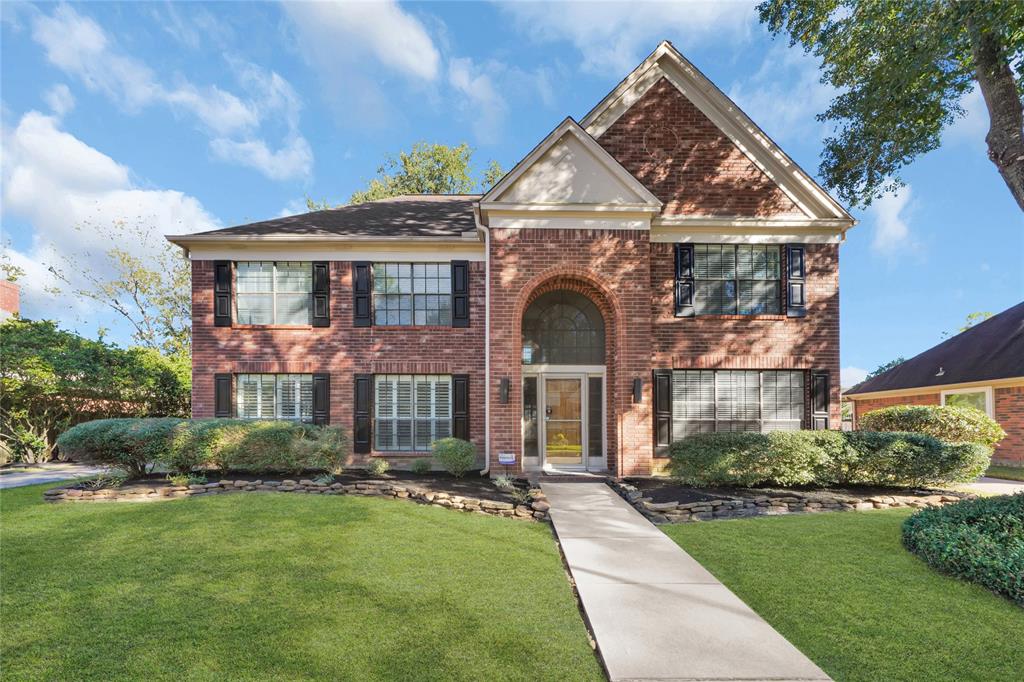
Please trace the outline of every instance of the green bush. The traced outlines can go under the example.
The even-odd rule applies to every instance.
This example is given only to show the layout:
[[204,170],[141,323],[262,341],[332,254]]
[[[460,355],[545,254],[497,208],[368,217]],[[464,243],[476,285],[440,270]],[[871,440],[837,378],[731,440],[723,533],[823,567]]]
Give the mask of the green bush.
[[725,485],[746,487],[764,484],[793,485],[825,485],[846,484],[914,486],[974,480],[988,464],[990,451],[980,444],[947,444],[927,435],[911,433],[842,432],[822,430],[787,432],[728,432],[697,434],[673,443],[670,449],[669,473],[684,485],[704,486]]
[[980,584],[1024,606],[1024,492],[1014,495],[967,500],[940,508],[923,510],[905,520],[902,530],[903,544],[931,566],[942,572]]
[[133,477],[141,477],[148,473],[166,452],[173,433],[183,420],[176,418],[151,418],[135,419],[121,418],[97,420],[76,425],[63,433],[57,440],[57,446],[74,458],[95,463],[119,467]]
[[367,471],[375,476],[383,476],[390,468],[390,464],[385,458],[372,458],[367,464]]
[[417,474],[422,475],[429,473],[432,468],[432,462],[430,458],[423,457],[413,460],[411,467],[412,471]]
[[444,438],[433,442],[433,456],[445,470],[457,477],[461,477],[476,465],[476,447],[470,442],[456,438]]
[[1007,435],[996,421],[984,413],[975,408],[931,405],[898,405],[871,411],[860,417],[859,427],[867,431],[902,432],[914,432],[926,434],[943,441],[954,443],[970,442],[993,447]]

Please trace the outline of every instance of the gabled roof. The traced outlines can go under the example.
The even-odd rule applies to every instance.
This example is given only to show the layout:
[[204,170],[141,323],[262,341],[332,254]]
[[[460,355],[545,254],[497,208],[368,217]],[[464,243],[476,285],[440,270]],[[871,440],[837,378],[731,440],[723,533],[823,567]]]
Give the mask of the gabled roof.
[[871,378],[846,391],[846,396],[887,391],[1012,378],[1024,377],[1024,301],[877,376]]
[[802,169],[727,96],[667,41],[662,41],[650,55],[594,108],[580,122],[591,136],[598,138],[623,114],[652,87],[664,77],[671,83],[705,115],[811,219],[841,221],[848,227],[855,223],[854,218]]
[[168,236],[169,241],[181,245],[186,243],[221,239],[228,240],[254,238],[331,238],[335,237],[371,239],[406,238],[460,238],[464,233],[476,231],[474,207],[480,195],[405,195],[365,203],[306,213],[193,234]]
[[480,200],[482,209],[533,206],[542,208],[583,210],[600,207],[605,210],[626,210],[656,212],[663,203],[602,147],[572,117],[567,117],[488,192]]

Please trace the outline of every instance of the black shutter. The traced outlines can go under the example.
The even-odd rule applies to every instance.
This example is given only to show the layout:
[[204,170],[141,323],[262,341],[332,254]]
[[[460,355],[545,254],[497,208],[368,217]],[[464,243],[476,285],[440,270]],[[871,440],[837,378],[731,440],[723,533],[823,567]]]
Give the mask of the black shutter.
[[372,277],[371,262],[353,262],[353,285],[354,305],[353,309],[354,321],[354,327],[368,327],[372,325],[371,289],[372,285]]
[[678,317],[687,317],[695,315],[694,298],[693,254],[693,244],[675,244],[674,313]]
[[786,313],[788,317],[804,317],[806,313],[805,260],[805,247],[801,245],[791,245],[786,248],[787,256],[787,282]]
[[666,456],[668,452],[668,447],[671,443],[672,433],[672,371],[667,369],[657,369],[653,371],[654,434],[655,456]]
[[451,304],[452,314],[451,321],[452,327],[469,327],[469,261],[451,261]]
[[452,413],[453,419],[453,437],[468,440],[470,436],[469,423],[469,375],[452,375],[453,405]]
[[371,412],[373,401],[373,375],[367,374],[356,374],[354,384],[355,393],[354,402],[353,452],[359,454],[367,454],[371,452]]
[[215,417],[231,417],[233,412],[232,409],[232,374],[215,374]]
[[330,375],[326,373],[314,373],[312,379],[312,420],[315,425],[323,426],[329,424],[330,400]]
[[822,370],[813,370],[811,374],[811,429],[816,430],[825,430],[829,428],[830,394],[830,385],[829,372]]
[[214,308],[215,326],[232,326],[232,272],[231,261],[214,261]]
[[330,327],[330,322],[329,298],[330,294],[329,262],[312,262],[312,326],[317,327]]

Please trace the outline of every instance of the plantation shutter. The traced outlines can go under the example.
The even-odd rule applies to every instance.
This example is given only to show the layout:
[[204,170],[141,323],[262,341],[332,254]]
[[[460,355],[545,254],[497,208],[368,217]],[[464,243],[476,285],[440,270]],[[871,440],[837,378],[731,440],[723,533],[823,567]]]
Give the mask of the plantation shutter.
[[655,456],[662,456],[667,454],[667,448],[671,444],[672,434],[672,371],[667,369],[658,369],[653,371],[654,409],[654,424]]
[[373,401],[373,375],[367,374],[356,374],[354,382],[354,418],[353,441],[353,452],[359,454],[368,454],[371,450],[371,408]]
[[232,374],[215,374],[215,382],[214,411],[215,417],[232,417]]
[[830,395],[830,384],[829,373],[824,370],[816,370],[811,372],[811,429],[816,430],[825,430],[829,428]]
[[312,262],[312,326],[317,327],[330,327],[329,292],[329,262]]
[[787,256],[787,280],[786,313],[788,317],[804,317],[806,313],[805,257],[805,247],[801,245],[789,245],[786,250]]
[[694,251],[692,244],[675,244],[674,305],[674,314],[678,317],[695,316],[694,297],[694,280],[693,273]]
[[215,326],[225,326],[230,327],[232,323],[232,274],[231,261],[214,261],[214,310]]
[[368,327],[372,325],[371,293],[371,262],[353,262],[353,307],[354,327]]
[[452,327],[469,327],[469,262],[464,260],[451,261]]
[[322,426],[329,424],[330,396],[330,375],[327,373],[315,373],[312,377],[312,420],[314,424]]
[[470,436],[469,423],[469,375],[452,375],[452,388],[453,392],[452,401],[452,433],[453,437],[468,440]]

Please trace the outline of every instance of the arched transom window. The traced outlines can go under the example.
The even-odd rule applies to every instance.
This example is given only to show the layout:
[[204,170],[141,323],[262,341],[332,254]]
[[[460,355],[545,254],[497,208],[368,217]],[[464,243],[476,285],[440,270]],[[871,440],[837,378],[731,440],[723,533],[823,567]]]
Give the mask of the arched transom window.
[[603,365],[605,361],[605,335],[603,318],[596,305],[583,295],[571,291],[557,290],[541,295],[532,303],[524,314],[522,326],[522,364],[548,364]]

